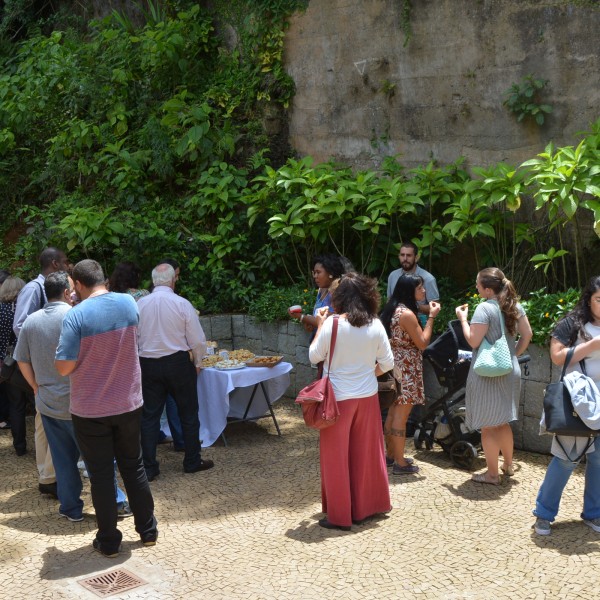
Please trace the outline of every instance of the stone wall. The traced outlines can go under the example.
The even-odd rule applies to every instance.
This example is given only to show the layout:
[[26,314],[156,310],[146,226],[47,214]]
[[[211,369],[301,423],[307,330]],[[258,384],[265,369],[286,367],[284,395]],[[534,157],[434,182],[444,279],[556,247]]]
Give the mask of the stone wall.
[[[394,0],[310,0],[306,11],[293,17],[285,41],[285,64],[297,87],[290,113],[290,145],[302,155],[312,155],[320,162],[331,158],[362,168],[377,168],[383,156],[400,154],[399,161],[408,166],[427,164],[433,157],[445,165],[464,155],[468,166],[487,166],[502,161],[515,165],[540,153],[550,139],[558,146],[571,144],[597,119],[600,100],[600,11],[597,6],[574,5],[564,0],[421,0],[411,3],[412,38],[405,46],[401,23],[402,2]],[[542,102],[555,107],[543,127],[521,122],[502,105],[505,91],[527,74],[550,80]]]
[[[293,364],[294,368],[290,374],[291,383],[285,397],[295,398],[299,390],[315,378],[315,371],[308,360],[309,335],[295,322],[279,322],[274,324],[258,323],[251,317],[243,315],[219,315],[201,317],[201,324],[208,339],[217,341],[220,348],[227,349],[245,348],[257,354],[284,354],[284,360]],[[527,350],[532,359],[529,364],[529,375],[522,378],[521,396],[519,404],[519,421],[513,424],[516,448],[543,453],[549,453],[551,437],[538,435],[544,388],[549,380],[557,380],[559,373],[551,363],[547,348],[533,345]],[[428,399],[432,400],[440,398],[445,391],[439,384],[429,364],[425,361],[425,386]]]

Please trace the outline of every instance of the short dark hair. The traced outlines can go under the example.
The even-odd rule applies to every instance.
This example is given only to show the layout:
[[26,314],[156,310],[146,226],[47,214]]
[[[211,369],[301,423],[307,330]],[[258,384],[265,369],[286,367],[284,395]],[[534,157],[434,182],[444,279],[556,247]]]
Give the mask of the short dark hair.
[[84,259],[76,264],[73,269],[72,277],[74,281],[78,281],[83,285],[88,288],[105,283],[105,277],[101,266],[97,261],[90,259]]
[[124,261],[117,264],[110,277],[109,282],[109,289],[114,292],[125,293],[131,288],[136,289],[139,287],[141,275],[141,270],[136,264],[130,261]]
[[334,310],[338,314],[346,313],[348,322],[353,326],[360,327],[369,324],[376,317],[380,301],[380,296],[377,286],[377,280],[357,273],[348,273],[341,278],[339,284],[332,295],[332,302]]
[[70,289],[69,276],[66,271],[57,271],[47,275],[44,282],[44,288],[48,301],[59,299],[62,297],[64,291]]
[[344,272],[344,266],[339,256],[332,254],[315,255],[312,259],[310,265],[313,270],[316,264],[321,264],[326,272],[334,279],[339,278]]
[[419,250],[416,244],[410,241],[405,241],[407,242],[402,242],[400,245],[400,249],[403,248],[409,248],[413,249],[416,257],[419,253]]
[[64,252],[54,247],[47,247],[40,253],[39,260],[40,266],[43,271],[52,265],[53,261],[60,261],[63,256],[66,256]]

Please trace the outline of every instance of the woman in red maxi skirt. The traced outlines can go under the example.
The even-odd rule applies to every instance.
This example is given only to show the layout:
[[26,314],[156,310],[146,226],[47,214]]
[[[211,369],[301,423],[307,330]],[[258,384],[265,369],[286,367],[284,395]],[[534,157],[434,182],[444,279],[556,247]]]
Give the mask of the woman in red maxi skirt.
[[323,511],[327,516],[319,521],[319,525],[328,529],[350,530],[352,525],[375,515],[389,512],[391,508],[376,377],[393,368],[394,359],[385,329],[377,317],[379,302],[376,280],[354,273],[343,275],[332,297],[333,308],[339,317],[337,339],[331,365],[327,364],[333,319],[328,317],[328,308],[320,309],[317,315],[317,332],[309,350],[309,357],[312,363],[325,362],[325,372],[329,374],[340,412],[340,418],[334,425],[320,431],[320,457]]

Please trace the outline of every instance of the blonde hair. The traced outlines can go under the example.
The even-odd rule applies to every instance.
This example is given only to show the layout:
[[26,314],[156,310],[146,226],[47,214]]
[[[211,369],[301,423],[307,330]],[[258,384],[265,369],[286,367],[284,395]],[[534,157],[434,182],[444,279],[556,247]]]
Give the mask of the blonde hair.
[[25,286],[25,282],[21,279],[17,277],[8,276],[0,288],[0,302],[5,302],[7,303],[14,302],[22,288]]

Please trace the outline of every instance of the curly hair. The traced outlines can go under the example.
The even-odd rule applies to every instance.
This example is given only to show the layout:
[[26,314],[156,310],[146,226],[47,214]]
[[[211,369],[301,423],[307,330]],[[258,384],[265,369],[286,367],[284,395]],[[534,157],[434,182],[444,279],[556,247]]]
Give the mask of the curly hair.
[[583,291],[580,299],[571,312],[565,318],[571,317],[573,321],[572,329],[570,333],[569,345],[573,345],[579,334],[586,341],[592,339],[590,334],[583,328],[586,324],[595,320],[591,310],[591,297],[600,290],[600,276],[593,276]]
[[517,332],[517,323],[520,315],[517,306],[519,298],[512,282],[506,278],[503,272],[499,268],[491,267],[481,270],[478,274],[477,278],[482,286],[493,290],[497,297],[498,304],[504,316],[506,328],[513,337]]
[[390,328],[392,318],[398,305],[402,304],[418,316],[418,308],[415,296],[415,291],[417,287],[423,283],[423,279],[419,276],[412,274],[408,274],[399,278],[391,297],[385,306],[380,317],[383,324],[389,337],[391,337],[391,332]]
[[136,289],[139,287],[141,275],[141,270],[136,264],[130,261],[124,261],[116,265],[109,279],[109,289],[114,292],[125,293],[130,289]]
[[361,327],[370,323],[376,318],[380,300],[380,295],[377,288],[377,280],[357,273],[349,273],[342,276],[338,286],[332,294],[332,302],[334,310],[338,314],[346,313],[348,322],[355,327]]

